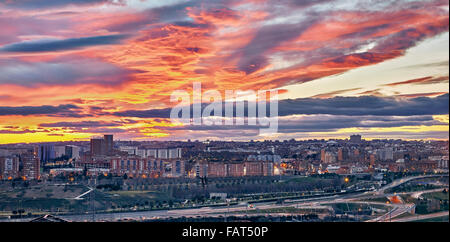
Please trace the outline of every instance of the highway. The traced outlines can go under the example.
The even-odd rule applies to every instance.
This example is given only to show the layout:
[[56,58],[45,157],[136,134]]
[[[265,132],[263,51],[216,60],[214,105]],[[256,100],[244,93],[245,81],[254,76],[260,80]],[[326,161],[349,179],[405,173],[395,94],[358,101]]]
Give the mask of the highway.
[[[435,213],[423,215],[417,215],[409,217],[396,219],[393,219],[392,222],[410,222],[422,220],[427,219],[437,218],[447,216],[449,216],[449,211],[445,211],[441,212]],[[448,217],[446,221],[448,222]],[[443,221],[445,221],[444,219]]]
[[[409,212],[414,208],[414,204],[388,204],[370,201],[358,201],[363,199],[387,196],[392,195],[383,193],[388,189],[397,186],[412,180],[428,177],[435,177],[434,174],[429,176],[420,176],[398,179],[378,190],[354,194],[342,194],[325,197],[302,199],[288,200],[283,204],[276,204],[276,202],[265,202],[254,204],[255,208],[260,210],[287,207],[292,207],[308,209],[330,209],[329,204],[342,203],[353,203],[376,204],[383,205],[391,208],[390,211],[377,218],[367,221],[370,222],[378,222],[395,221],[394,218],[405,213]],[[121,212],[107,213],[99,213],[94,216],[91,214],[66,215],[57,216],[70,221],[114,221],[126,219],[133,220],[153,219],[164,218],[197,217],[213,217],[246,214],[249,209],[246,204],[237,205],[214,207],[189,208],[185,209],[160,210],[146,211]],[[10,221],[28,221],[25,219],[7,220]],[[414,192],[414,195],[419,194],[419,196],[423,193]]]
[[405,213],[407,213],[414,209],[415,205],[413,204],[389,204],[390,209],[389,212],[381,216],[371,220],[367,221],[368,222],[388,222],[392,221],[392,219]]
[[423,176],[418,176],[403,178],[395,180],[391,183],[383,187],[378,190],[377,194],[384,194],[386,190],[400,185],[407,182],[418,179],[425,178],[437,177],[441,177],[443,175],[421,175]]
[[422,196],[423,194],[436,192],[440,192],[444,189],[440,188],[436,188],[438,189],[427,190],[425,191],[421,191],[413,192],[411,196],[414,198],[416,198],[416,199]]

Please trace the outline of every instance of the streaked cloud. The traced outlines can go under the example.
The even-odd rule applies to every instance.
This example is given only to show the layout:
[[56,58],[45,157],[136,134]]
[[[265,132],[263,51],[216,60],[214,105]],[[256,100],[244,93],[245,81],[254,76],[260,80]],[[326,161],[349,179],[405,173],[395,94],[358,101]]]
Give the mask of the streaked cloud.
[[[321,114],[334,115],[359,116],[365,115],[380,116],[405,116],[428,115],[441,115],[449,113],[449,93],[433,98],[420,96],[408,99],[406,98],[384,97],[372,96],[346,97],[318,98],[305,98],[282,100],[278,101],[278,115],[280,116]],[[112,113],[112,115],[123,117],[154,118],[169,118],[171,110],[169,107],[165,109],[135,110],[130,110]],[[222,104],[222,110],[225,110],[229,104]],[[244,114],[248,115],[247,105]],[[269,110],[270,104],[267,104],[266,110]],[[208,104],[202,104],[203,108]],[[189,110],[193,110],[192,105]]]
[[37,52],[60,51],[78,49],[86,47],[101,45],[106,45],[117,44],[122,40],[128,37],[127,35],[106,35],[102,36],[94,36],[90,37],[74,38],[58,40],[44,40],[28,41],[10,44],[0,47],[0,52]]
[[400,82],[385,84],[385,86],[394,86],[411,84],[414,85],[437,84],[435,83],[448,83],[449,81],[449,77],[447,76],[436,77],[430,76],[426,76],[428,77],[424,77],[410,80]]
[[352,131],[360,131],[372,136],[390,134],[400,137],[442,137],[443,124],[429,116],[448,115],[448,0],[410,1],[283,0],[207,1],[196,0],[188,1],[92,0],[0,1],[0,122],[0,126],[12,126],[10,117],[20,115],[26,118],[17,121],[16,128],[3,128],[0,137],[15,142],[27,141],[85,139],[91,135],[107,131],[116,133],[125,139],[183,138],[232,137],[236,139],[258,139],[256,131],[239,127],[222,130],[197,129],[194,133],[190,128],[173,125],[167,119],[172,105],[169,98],[174,89],[192,92],[192,83],[202,81],[202,90],[282,90],[279,113],[283,120],[282,131],[272,138],[343,136]]
[[26,106],[10,107],[0,106],[0,116],[18,115],[19,116],[42,115],[46,115],[56,117],[81,117],[85,116],[81,114],[77,111],[80,111],[80,107],[74,105],[68,104],[67,105],[51,106],[43,105],[45,106]]
[[0,59],[0,71],[2,74],[0,77],[0,84],[14,83],[15,85],[28,86],[30,87],[42,85],[65,85],[88,84],[93,84],[111,86],[117,85],[127,80],[133,74],[139,71],[127,70],[108,62],[91,58],[87,58],[72,56],[71,57],[61,58],[39,62],[35,61],[22,61],[18,59],[14,60],[13,59],[3,62]]

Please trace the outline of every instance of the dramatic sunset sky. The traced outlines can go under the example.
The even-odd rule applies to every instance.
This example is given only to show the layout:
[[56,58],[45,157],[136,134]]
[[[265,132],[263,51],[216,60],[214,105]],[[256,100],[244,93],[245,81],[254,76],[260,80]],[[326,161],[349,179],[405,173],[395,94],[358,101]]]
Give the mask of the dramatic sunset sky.
[[[226,140],[273,139],[345,138],[354,133],[362,134],[364,138],[448,139],[449,123],[449,0],[416,1],[406,0],[219,0],[212,1],[143,0],[0,0],[0,144],[25,142],[86,140],[92,136],[108,133],[114,134],[116,139],[153,140],[222,139]],[[203,90],[278,90],[280,94],[279,109],[279,133],[268,136],[259,136],[259,127],[184,126],[170,123],[167,111],[175,104],[170,102],[170,95],[175,90],[191,91],[193,82],[202,82]]]

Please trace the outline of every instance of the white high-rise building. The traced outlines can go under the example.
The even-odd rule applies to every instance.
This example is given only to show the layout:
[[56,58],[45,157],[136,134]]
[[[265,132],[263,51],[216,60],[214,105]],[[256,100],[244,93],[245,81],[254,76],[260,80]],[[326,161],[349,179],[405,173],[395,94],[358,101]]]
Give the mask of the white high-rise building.
[[137,155],[138,153],[138,147],[132,146],[120,146],[119,149],[121,151],[127,152],[128,154],[133,155]]
[[167,159],[168,157],[168,150],[166,149],[158,149],[158,156],[157,158],[163,159]]
[[147,149],[146,152],[147,157],[150,158],[157,158],[157,149]]
[[181,158],[182,154],[181,156],[182,149],[180,148],[172,148],[168,150],[168,158],[171,159]]
[[137,151],[137,155],[143,158],[147,158],[146,150],[144,149],[138,149]]
[[388,160],[392,160],[393,158],[393,148],[386,148],[378,150],[377,154],[378,154],[380,160],[384,160],[382,161]]
[[79,159],[80,157],[80,147],[72,145],[69,145],[65,146],[65,155],[69,157],[70,158],[75,159]]
[[67,153],[66,152],[65,146],[54,146],[55,158],[58,158],[63,156]]

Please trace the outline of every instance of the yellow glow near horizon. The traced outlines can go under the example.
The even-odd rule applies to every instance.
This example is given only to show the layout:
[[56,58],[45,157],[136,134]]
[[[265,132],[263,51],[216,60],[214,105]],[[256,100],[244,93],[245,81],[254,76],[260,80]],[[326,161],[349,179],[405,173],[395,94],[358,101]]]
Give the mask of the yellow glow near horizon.
[[435,120],[440,121],[440,122],[449,124],[449,116],[448,114],[446,115],[434,115],[433,118]]
[[382,132],[405,132],[418,133],[422,132],[439,131],[449,131],[449,126],[447,125],[439,125],[427,126],[421,125],[419,126],[409,126],[393,127],[371,128],[346,128],[338,130],[337,133],[350,133],[367,132],[371,132],[375,133]]
[[49,133],[42,133],[38,132],[36,133],[14,134],[0,134],[0,144],[19,143],[28,143],[49,142],[53,142],[74,141],[86,141],[90,139],[95,134],[81,133],[65,133],[61,135],[49,135]]

